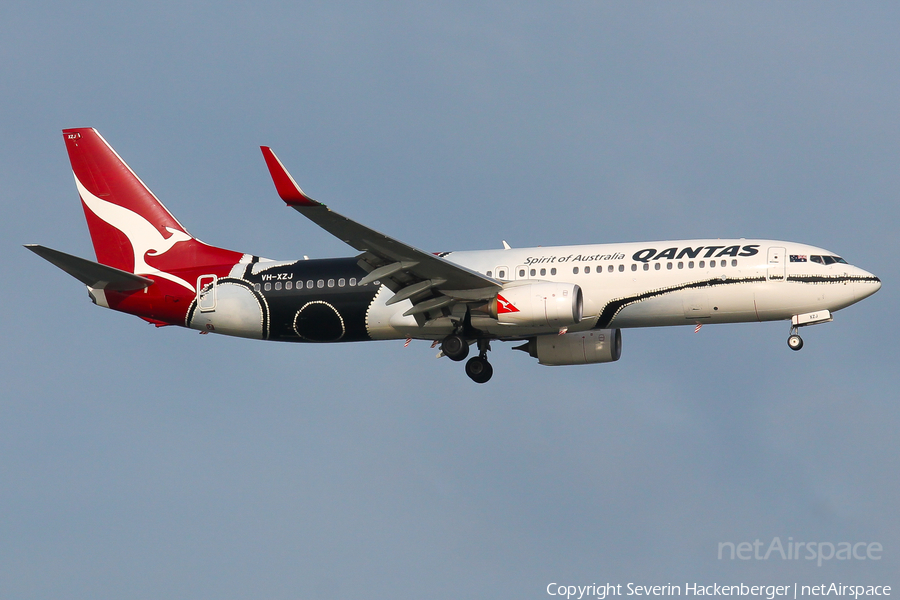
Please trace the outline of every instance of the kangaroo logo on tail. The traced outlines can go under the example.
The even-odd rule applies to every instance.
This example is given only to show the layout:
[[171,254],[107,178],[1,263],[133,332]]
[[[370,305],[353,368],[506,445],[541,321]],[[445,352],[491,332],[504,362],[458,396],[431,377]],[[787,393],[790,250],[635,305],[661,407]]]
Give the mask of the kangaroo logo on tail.
[[176,243],[191,240],[191,236],[184,232],[167,226],[165,229],[171,234],[168,238],[164,237],[154,225],[137,213],[116,204],[105,201],[92,194],[75,176],[75,182],[81,197],[85,204],[97,217],[121,232],[130,242],[134,256],[134,274],[154,275],[171,281],[195,292],[194,286],[178,277],[155,268],[146,262],[145,256],[160,256],[173,247]]

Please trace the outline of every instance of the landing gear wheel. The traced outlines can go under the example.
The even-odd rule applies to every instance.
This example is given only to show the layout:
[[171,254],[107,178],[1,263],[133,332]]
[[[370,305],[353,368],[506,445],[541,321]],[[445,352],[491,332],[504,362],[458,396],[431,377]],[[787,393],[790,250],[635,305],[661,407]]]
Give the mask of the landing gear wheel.
[[789,336],[787,341],[788,345],[791,349],[795,351],[799,351],[803,346],[803,341],[801,337],[797,334],[793,334]]
[[454,361],[462,361],[468,356],[469,350],[469,345],[465,339],[458,335],[449,335],[442,341],[441,350],[444,355]]
[[493,369],[487,359],[479,356],[471,358],[466,364],[465,367],[466,374],[476,383],[486,383],[492,377]]

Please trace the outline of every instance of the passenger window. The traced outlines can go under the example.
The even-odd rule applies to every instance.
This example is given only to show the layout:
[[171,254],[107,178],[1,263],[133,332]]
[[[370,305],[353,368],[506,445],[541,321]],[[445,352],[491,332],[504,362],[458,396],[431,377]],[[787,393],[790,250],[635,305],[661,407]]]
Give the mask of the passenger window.
[[608,268],[608,272],[612,272],[614,271],[614,267],[613,265],[609,265]]
[[505,279],[506,273],[504,270],[500,270],[499,272],[498,270],[498,277],[501,279]]
[[621,263],[618,267],[619,272],[624,272],[624,265],[621,265]]
[[540,274],[541,276],[545,276],[546,274],[546,268],[542,268],[541,270],[540,268]]
[[536,271],[535,269],[531,269],[530,272],[530,276],[532,276],[532,277],[536,275]]
[[356,286],[357,281],[356,278],[350,278],[349,283],[350,286]]
[[579,267],[574,267],[573,270],[573,274],[578,274],[579,272]]
[[631,270],[634,271],[638,270],[637,269],[637,264],[635,263],[634,262],[631,266]]
[[[713,260],[709,262],[710,269],[711,268],[715,268],[716,266],[716,262],[717,261]],[[702,262],[701,265],[702,267]]]
[[699,261],[699,263],[698,267],[700,268],[704,268],[705,266],[705,261]]
[[261,290],[261,286],[259,283],[255,283],[253,286],[255,292],[260,292]]
[[555,268],[551,268],[550,274],[553,276],[555,276],[557,273],[557,269]]
[[680,261],[676,264],[678,265],[678,269],[683,269],[684,267],[684,263],[681,261]]
[[333,288],[335,284],[335,280],[333,279],[329,279],[327,283],[327,285],[329,288]]
[[526,273],[526,270],[524,269],[520,269],[519,272],[519,278],[524,278]]
[[492,271],[488,270],[486,273],[487,278],[488,277],[492,277]]
[[591,268],[590,266],[586,266],[584,269],[584,272],[587,274],[589,274],[591,270]]
[[667,262],[667,270],[671,270],[673,267],[673,263],[669,262]]
[[661,268],[661,266],[659,262],[656,262],[654,266],[655,271],[656,270],[660,270]]
[[320,279],[321,280],[317,280],[317,287],[319,288],[323,288],[325,283],[324,280]]
[[282,288],[282,283],[280,282],[276,282],[275,285],[275,290],[281,290]]
[[338,281],[338,286],[340,287],[344,287],[346,282],[344,278],[340,278]]
[[285,289],[287,290],[291,290],[293,287],[293,282],[289,281],[288,280],[285,284]]
[[265,291],[271,291],[271,288],[272,284],[268,282],[266,282],[264,286]]
[[694,263],[693,261],[689,261],[688,263],[688,267],[689,269],[693,269],[694,267]]
[[736,267],[738,261],[736,259],[732,259],[732,267]]
[[650,268],[648,263],[644,263],[643,265],[643,269],[644,271],[648,271],[649,269]]
[[311,279],[306,282],[306,286],[308,289],[312,289],[314,285],[314,283]]

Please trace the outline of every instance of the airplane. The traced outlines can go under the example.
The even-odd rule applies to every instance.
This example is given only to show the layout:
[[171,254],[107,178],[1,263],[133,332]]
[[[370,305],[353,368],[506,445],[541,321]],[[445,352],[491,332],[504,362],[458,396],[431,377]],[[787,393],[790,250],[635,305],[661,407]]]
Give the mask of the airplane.
[[95,305],[135,315],[157,326],[175,325],[210,333],[273,341],[323,343],[375,340],[427,340],[451,361],[465,361],[473,345],[477,353],[466,361],[465,372],[475,383],[487,383],[494,371],[486,356],[493,341],[522,342],[513,349],[524,351],[543,365],[579,365],[617,361],[622,351],[623,328],[710,324],[790,320],[789,348],[801,350],[800,327],[832,321],[832,314],[879,291],[881,280],[828,250],[800,243],[760,239],[704,239],[522,248],[511,248],[504,240],[502,249],[430,253],[411,246],[343,216],[307,196],[269,147],[260,147],[278,195],[289,206],[360,253],[348,258],[278,261],[212,246],[192,237],[94,128],[63,129],[63,135],[96,256],[96,262],[31,243],[27,248],[85,284]]

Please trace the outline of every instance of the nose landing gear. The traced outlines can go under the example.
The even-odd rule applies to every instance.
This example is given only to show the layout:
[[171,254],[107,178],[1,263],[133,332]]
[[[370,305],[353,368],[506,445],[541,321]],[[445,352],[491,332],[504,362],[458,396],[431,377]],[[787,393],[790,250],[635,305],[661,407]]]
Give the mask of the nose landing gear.
[[795,351],[799,351],[803,346],[803,341],[799,334],[799,327],[828,322],[833,320],[831,313],[827,309],[813,312],[794,315],[791,320],[791,328],[789,337],[787,341],[789,347]]

